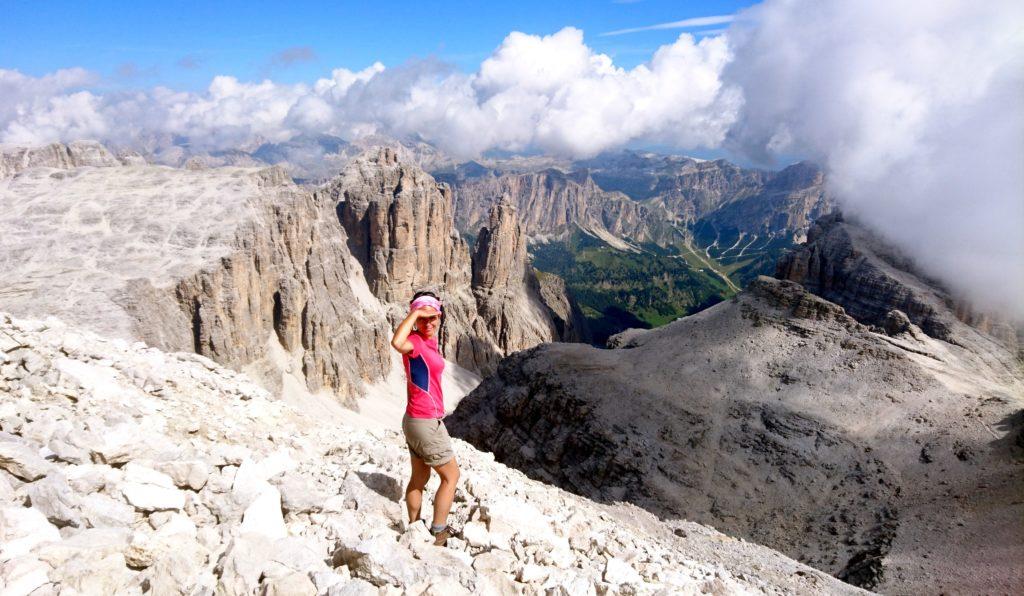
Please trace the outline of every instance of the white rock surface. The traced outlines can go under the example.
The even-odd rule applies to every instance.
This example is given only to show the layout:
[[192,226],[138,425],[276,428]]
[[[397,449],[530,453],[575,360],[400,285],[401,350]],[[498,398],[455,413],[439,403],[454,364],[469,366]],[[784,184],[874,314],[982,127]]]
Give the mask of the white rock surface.
[[269,486],[265,491],[259,494],[245,510],[240,528],[242,533],[256,533],[271,539],[283,538],[288,535],[282,514],[280,493],[275,489]]
[[127,501],[137,509],[142,511],[181,510],[185,505],[185,493],[175,487],[171,478],[165,474],[138,464],[130,463],[124,467],[125,472],[124,481],[120,486],[120,490]]
[[616,557],[609,557],[606,563],[603,578],[607,582],[613,584],[635,584],[644,581],[640,573],[626,562]]
[[34,450],[22,443],[11,441],[0,441],[0,469],[4,470],[22,480],[33,481],[43,477],[52,467]]
[[37,546],[49,542],[61,541],[61,536],[57,528],[48,521],[43,513],[36,509],[11,506],[5,506],[0,512],[0,561],[5,561],[29,552]]
[[[369,431],[299,411],[259,390],[245,376],[189,354],[173,354],[67,327],[58,320],[20,321],[0,314],[0,341],[26,346],[33,352],[34,372],[0,377],[0,437],[37,451],[56,436],[87,451],[94,463],[48,462],[46,475],[30,483],[0,470],[0,536],[0,585],[9,590],[43,589],[40,593],[142,593],[144,585],[154,594],[218,593],[223,594],[578,594],[633,593],[855,593],[859,591],[770,550],[730,538],[704,526],[685,522],[664,523],[635,507],[599,505],[529,479],[458,440],[452,442],[465,479],[457,491],[451,523],[465,532],[443,549],[434,546],[422,523],[405,524],[402,491],[408,468],[407,450],[397,428]],[[131,371],[145,367],[160,371],[164,389],[157,395],[141,392]],[[94,446],[112,443],[119,432],[136,439],[119,443],[116,468]],[[76,375],[51,373],[57,360]],[[428,486],[427,502],[438,484],[435,477]],[[104,379],[83,387],[82,378]],[[66,524],[60,531],[47,516]]]
[[6,596],[20,596],[27,595],[49,582],[48,574],[51,569],[48,565],[31,556],[13,558],[0,564],[0,575],[3,579],[0,583],[0,592]]

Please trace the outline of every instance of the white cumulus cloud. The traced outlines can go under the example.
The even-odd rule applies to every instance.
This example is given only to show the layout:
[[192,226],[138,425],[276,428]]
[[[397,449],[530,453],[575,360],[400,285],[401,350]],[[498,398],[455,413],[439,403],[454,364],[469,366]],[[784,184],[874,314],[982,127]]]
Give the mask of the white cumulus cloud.
[[229,76],[216,76],[204,93],[189,93],[157,88],[147,92],[95,94],[85,89],[69,94],[69,87],[83,85],[90,76],[84,70],[62,71],[39,79],[0,69],[0,84],[18,88],[16,93],[6,94],[0,114],[0,142],[30,144],[89,137],[129,144],[140,134],[168,134],[188,137],[194,146],[215,149],[230,148],[256,136],[279,142],[303,133],[326,133],[349,137],[372,133],[422,137],[459,156],[471,157],[489,149],[536,149],[574,156],[587,156],[633,141],[671,139],[676,146],[713,146],[721,142],[739,106],[738,95],[720,93],[719,74],[731,55],[725,38],[706,38],[698,43],[687,33],[657,51],[650,63],[629,70],[615,66],[611,58],[585,45],[582,31],[569,27],[548,36],[512,32],[475,73],[462,73],[431,59],[387,69],[380,62],[360,71],[340,69],[310,85],[282,85],[269,80],[250,84]]

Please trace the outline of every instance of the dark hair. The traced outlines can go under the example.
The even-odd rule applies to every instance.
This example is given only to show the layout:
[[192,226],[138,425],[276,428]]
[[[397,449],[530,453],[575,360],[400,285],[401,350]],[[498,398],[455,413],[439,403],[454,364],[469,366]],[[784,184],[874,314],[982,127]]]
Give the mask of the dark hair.
[[[444,340],[446,336],[444,325],[445,318],[446,320],[443,302],[440,309],[440,316],[438,330],[438,347],[441,353],[442,357],[444,357]],[[410,304],[418,298],[422,296],[428,296],[436,299],[441,302],[440,298],[434,291],[423,290],[415,292],[410,302]]]

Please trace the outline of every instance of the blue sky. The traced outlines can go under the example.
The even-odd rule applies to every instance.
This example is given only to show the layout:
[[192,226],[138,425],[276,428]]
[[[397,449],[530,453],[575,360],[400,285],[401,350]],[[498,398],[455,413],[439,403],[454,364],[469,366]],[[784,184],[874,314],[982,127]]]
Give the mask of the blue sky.
[[[680,29],[652,30],[607,37],[600,33],[691,18],[734,13],[752,2],[717,0],[693,1],[579,2],[523,1],[495,4],[472,2],[206,2],[5,2],[0,27],[0,68],[14,69],[36,77],[61,68],[80,66],[103,76],[98,89],[145,88],[162,85],[181,90],[201,90],[218,74],[232,75],[244,81],[311,82],[340,66],[358,71],[378,60],[391,67],[416,58],[434,57],[472,72],[512,30],[548,35],[568,25],[583,29],[587,45],[612,57],[617,65],[631,67],[647,60],[656,48],[677,38]],[[713,25],[688,29],[694,33],[720,28]]]

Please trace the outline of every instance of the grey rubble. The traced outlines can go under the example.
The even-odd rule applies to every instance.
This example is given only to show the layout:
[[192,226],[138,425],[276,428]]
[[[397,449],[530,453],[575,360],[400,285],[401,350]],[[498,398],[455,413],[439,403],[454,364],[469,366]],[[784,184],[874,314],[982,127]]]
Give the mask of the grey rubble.
[[268,394],[251,379],[193,353],[171,353],[69,327],[58,320],[34,321],[0,317],[0,582],[4,594],[96,593],[351,594],[858,593],[855,589],[770,550],[689,522],[662,523],[646,512],[627,505],[603,506],[529,479],[457,439],[454,445],[466,478],[458,491],[453,516],[464,535],[445,548],[434,547],[423,524],[406,525],[400,495],[408,458],[396,432],[377,435],[299,412]]
[[[462,402],[448,424],[452,433],[494,453],[498,460],[577,493],[603,501],[630,501],[666,518],[684,517],[771,547],[846,580],[888,592],[1012,592],[1024,579],[1011,554],[1024,548],[1024,475],[1022,469],[1024,382],[1020,361],[1003,342],[959,321],[936,287],[901,267],[888,248],[854,224],[830,217],[812,230],[811,241],[780,267],[780,275],[807,282],[807,288],[788,280],[761,277],[734,299],[652,331],[631,330],[610,339],[613,351],[565,344],[544,345],[512,356]],[[810,287],[841,304],[811,293]],[[858,286],[869,279],[871,291]]]

